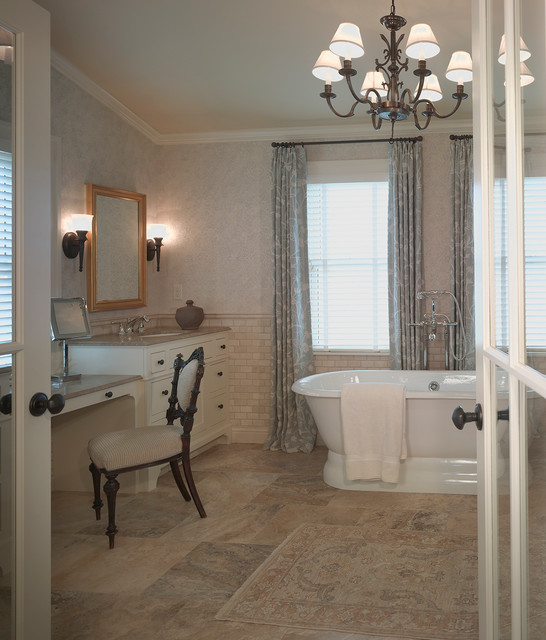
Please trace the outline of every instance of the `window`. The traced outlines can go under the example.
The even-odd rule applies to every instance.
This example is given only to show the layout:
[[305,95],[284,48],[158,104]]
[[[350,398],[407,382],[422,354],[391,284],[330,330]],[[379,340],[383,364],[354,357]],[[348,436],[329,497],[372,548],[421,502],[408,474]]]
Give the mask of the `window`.
[[387,229],[388,223],[388,177],[387,160],[374,160],[371,166],[360,163],[309,163],[309,182],[307,191],[309,268],[313,344],[314,350],[389,350]]
[[[12,157],[10,152],[0,151],[0,343],[6,343],[12,341],[12,208]],[[0,367],[11,366],[11,355],[0,356]]]
[[[546,207],[546,177],[526,177],[524,181],[525,225],[524,231],[525,267],[526,344],[528,348],[546,349],[546,336],[544,332],[544,319],[546,315],[546,294],[544,274],[546,273],[546,221],[544,214]],[[494,195],[495,221],[495,256],[496,336],[496,343],[499,348],[506,348],[508,344],[508,232],[506,216],[506,179],[497,179],[495,183]]]

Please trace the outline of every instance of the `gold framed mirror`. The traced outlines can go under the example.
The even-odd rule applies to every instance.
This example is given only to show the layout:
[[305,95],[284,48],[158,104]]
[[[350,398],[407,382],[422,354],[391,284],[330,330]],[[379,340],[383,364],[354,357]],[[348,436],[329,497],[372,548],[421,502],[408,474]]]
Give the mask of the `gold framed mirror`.
[[93,229],[89,240],[88,261],[88,307],[90,311],[96,311],[133,308],[146,306],[146,195],[92,184],[87,184],[87,213],[93,216]]

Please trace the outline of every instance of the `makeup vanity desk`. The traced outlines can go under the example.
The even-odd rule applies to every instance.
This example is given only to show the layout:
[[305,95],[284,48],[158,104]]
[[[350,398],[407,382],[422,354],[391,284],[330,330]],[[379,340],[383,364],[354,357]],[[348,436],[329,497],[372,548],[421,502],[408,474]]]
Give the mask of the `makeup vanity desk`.
[[[167,329],[147,329],[143,334],[135,333],[124,336],[109,334],[70,342],[70,369],[86,375],[102,374],[122,376],[135,375],[141,377],[139,392],[135,399],[136,426],[164,424],[171,387],[174,360],[180,352],[187,359],[196,347],[203,346],[205,357],[205,371],[200,390],[191,441],[191,448],[193,453],[221,437],[229,443],[231,436],[228,386],[229,374],[227,357],[229,329],[225,327],[201,327],[195,330]],[[158,466],[138,472],[138,490],[150,490],[155,488],[160,470]],[[106,402],[107,407],[114,406]]]
[[[52,383],[51,394],[60,393],[65,399],[65,406],[61,414],[51,415],[52,437],[52,490],[77,491],[91,491],[92,487],[87,450],[87,444],[90,439],[100,433],[125,428],[137,428],[138,405],[142,397],[142,377],[138,375],[82,375],[81,379],[62,383]],[[128,475],[129,482],[125,489],[131,491],[136,491],[137,475]]]

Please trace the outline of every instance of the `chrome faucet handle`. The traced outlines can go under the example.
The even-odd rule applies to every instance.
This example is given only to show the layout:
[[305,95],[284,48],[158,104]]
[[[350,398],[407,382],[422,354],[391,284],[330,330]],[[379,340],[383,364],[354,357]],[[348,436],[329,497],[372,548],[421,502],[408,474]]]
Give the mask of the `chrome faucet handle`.
[[146,316],[145,315],[140,317],[140,322],[138,331],[141,333],[145,331],[144,323],[149,323],[150,321],[150,319]]
[[115,320],[110,322],[112,323],[110,324],[118,324],[119,322],[119,328],[118,335],[123,335],[126,333],[125,329],[123,325],[123,321]]

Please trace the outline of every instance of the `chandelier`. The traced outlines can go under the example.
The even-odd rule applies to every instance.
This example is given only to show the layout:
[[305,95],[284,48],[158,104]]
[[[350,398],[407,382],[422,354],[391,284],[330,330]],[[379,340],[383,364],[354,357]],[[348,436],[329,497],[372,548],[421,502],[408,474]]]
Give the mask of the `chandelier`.
[[[443,98],[437,76],[427,68],[427,59],[437,55],[440,49],[430,26],[426,24],[417,24],[412,27],[407,41],[405,55],[418,61],[418,66],[413,72],[418,81],[414,92],[404,87],[399,73],[408,70],[408,57],[403,62],[400,44],[405,35],[396,33],[407,23],[405,18],[397,15],[393,0],[390,14],[381,18],[380,22],[390,33],[390,40],[383,34],[379,34],[386,45],[383,61],[375,60],[375,70],[367,72],[358,96],[351,81],[358,71],[352,67],[352,60],[365,54],[358,25],[350,23],[341,23],[330,44],[329,50],[322,51],[312,71],[313,75],[326,83],[320,96],[325,99],[334,114],[342,118],[352,117],[358,104],[366,104],[374,129],[379,130],[384,120],[391,121],[394,134],[394,123],[413,116],[415,125],[420,130],[426,129],[433,117],[443,119],[453,115],[468,96],[464,91],[464,82],[472,81],[472,61],[469,53],[462,51],[453,52],[445,77],[457,83],[456,91],[452,94],[455,104],[451,112],[444,115],[439,114],[433,103]],[[332,104],[336,95],[332,90],[332,83],[339,81],[345,78],[354,102],[347,113],[339,113]]]

